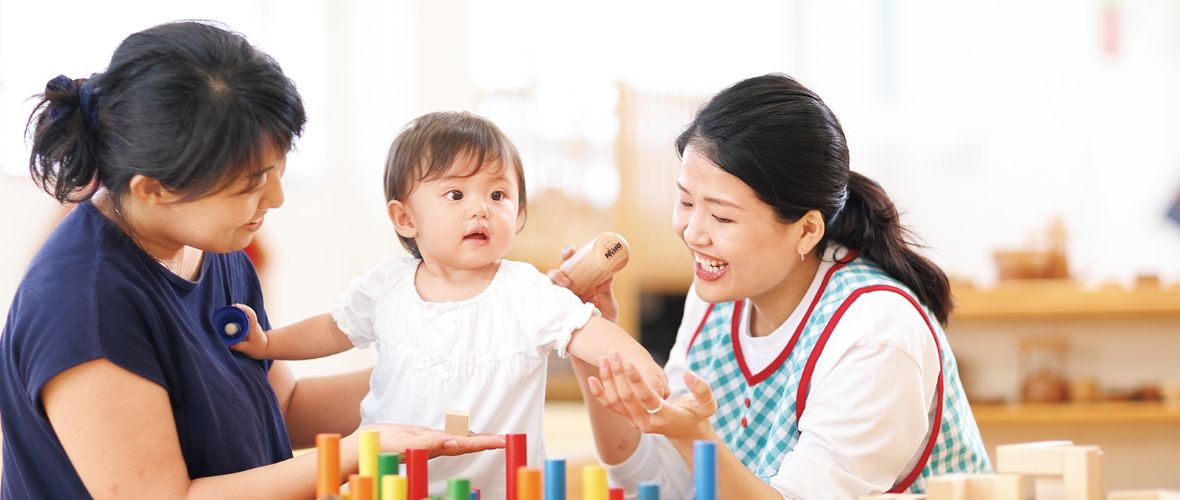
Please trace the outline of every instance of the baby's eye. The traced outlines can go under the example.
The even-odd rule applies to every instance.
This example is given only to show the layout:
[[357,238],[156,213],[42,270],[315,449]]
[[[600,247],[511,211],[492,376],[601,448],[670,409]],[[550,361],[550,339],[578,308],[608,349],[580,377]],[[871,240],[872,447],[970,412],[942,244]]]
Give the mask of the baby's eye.
[[447,192],[445,196],[450,200],[455,201],[461,200],[463,197],[463,193],[458,190],[454,190]]
[[506,198],[507,194],[503,191],[497,190],[499,191],[494,191],[491,195],[491,199],[494,201],[501,201]]

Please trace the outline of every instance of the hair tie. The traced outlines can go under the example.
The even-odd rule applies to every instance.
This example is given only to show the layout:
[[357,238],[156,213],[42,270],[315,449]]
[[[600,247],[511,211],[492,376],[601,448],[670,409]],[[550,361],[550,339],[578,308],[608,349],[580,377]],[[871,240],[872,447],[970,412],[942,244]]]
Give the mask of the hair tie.
[[847,184],[842,190],[837,206],[832,215],[829,219],[828,224],[830,225],[835,222],[837,218],[842,212],[846,206],[849,195],[849,190]]
[[[74,80],[69,78],[64,75],[59,75],[47,82],[45,89],[46,93],[54,92],[55,93],[66,93],[75,94],[77,90]],[[68,105],[59,105],[55,106],[51,106],[48,111],[48,121],[55,122],[63,116],[74,111],[74,106]]]
[[89,78],[79,87],[74,80],[63,75],[59,75],[46,83],[45,92],[63,93],[74,94],[78,99],[76,106],[72,103],[53,106],[48,110],[48,121],[54,122],[78,109],[82,111],[83,124],[88,127],[98,124],[97,108],[94,95],[95,87]]

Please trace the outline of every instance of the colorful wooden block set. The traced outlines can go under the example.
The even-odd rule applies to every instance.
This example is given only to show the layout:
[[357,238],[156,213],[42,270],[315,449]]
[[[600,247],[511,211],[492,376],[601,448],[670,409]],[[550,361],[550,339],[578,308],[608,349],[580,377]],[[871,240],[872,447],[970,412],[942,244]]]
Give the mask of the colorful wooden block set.
[[[359,458],[359,473],[349,476],[347,493],[341,493],[340,474],[340,434],[318,434],[316,441],[318,459],[316,499],[324,500],[480,500],[480,493],[464,478],[448,478],[445,497],[430,496],[428,490],[428,451],[418,449],[405,450],[405,475],[400,474],[401,457],[397,453],[379,453],[379,432],[363,430],[360,435]],[[565,500],[567,495],[566,480],[566,463],[564,459],[546,459],[543,470],[527,464],[527,436],[523,434],[509,434],[505,436],[506,484],[507,500]],[[694,444],[694,466],[695,484],[698,500],[716,500],[716,444],[711,442],[699,441]],[[582,499],[587,500],[623,500],[623,488],[610,488],[607,483],[606,471],[598,465],[588,465],[582,469]],[[658,500],[661,496],[655,483],[642,483],[638,492],[640,500]]]

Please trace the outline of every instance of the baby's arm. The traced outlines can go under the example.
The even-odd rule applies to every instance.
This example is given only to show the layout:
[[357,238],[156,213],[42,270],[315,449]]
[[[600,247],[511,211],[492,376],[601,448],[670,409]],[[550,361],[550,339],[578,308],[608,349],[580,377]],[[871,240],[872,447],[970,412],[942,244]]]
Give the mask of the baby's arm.
[[237,304],[238,308],[245,312],[250,321],[250,328],[247,339],[229,348],[256,359],[270,359],[293,360],[318,358],[342,352],[353,347],[352,343],[336,323],[330,314],[321,314],[284,327],[264,332],[258,322],[255,312],[248,306]]
[[574,332],[567,349],[574,357],[598,367],[601,361],[612,352],[617,352],[623,363],[630,363],[635,366],[647,384],[658,394],[666,398],[669,394],[669,386],[666,375],[663,370],[654,360],[645,348],[625,331],[615,324],[595,315],[582,328]]

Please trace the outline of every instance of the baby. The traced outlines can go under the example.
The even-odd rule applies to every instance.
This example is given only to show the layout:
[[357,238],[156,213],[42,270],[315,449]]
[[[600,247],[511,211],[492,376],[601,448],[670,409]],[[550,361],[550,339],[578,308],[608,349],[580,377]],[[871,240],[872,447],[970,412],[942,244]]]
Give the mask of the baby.
[[[491,121],[465,112],[430,113],[413,120],[392,142],[386,166],[384,183],[389,217],[410,256],[388,258],[352,284],[329,313],[263,333],[250,310],[240,305],[252,321],[248,339],[232,347],[254,358],[310,359],[376,343],[377,358],[368,393],[361,404],[362,424],[391,422],[442,428],[447,410],[468,410],[472,429],[492,434],[527,433],[529,464],[538,465],[543,461],[542,422],[548,356],[555,351],[564,358],[568,353],[596,365],[600,357],[615,352],[638,367],[644,381],[665,396],[668,386],[664,373],[642,346],[616,325],[599,317],[596,310],[528,264],[504,259],[525,221],[526,193],[522,166],[516,148]],[[432,460],[430,494],[443,494],[447,477],[465,477],[488,498],[504,498],[506,472],[503,451]]]

